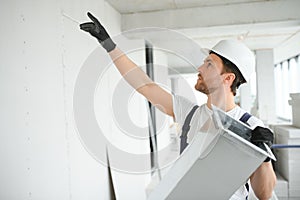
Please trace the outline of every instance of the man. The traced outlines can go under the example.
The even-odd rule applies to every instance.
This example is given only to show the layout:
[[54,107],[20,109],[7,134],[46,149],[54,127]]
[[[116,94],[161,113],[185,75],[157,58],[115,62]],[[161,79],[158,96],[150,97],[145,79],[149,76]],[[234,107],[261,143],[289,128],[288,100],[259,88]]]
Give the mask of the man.
[[[250,50],[243,44],[237,41],[231,40],[223,40],[210,50],[208,55],[203,64],[198,69],[198,78],[195,89],[207,95],[207,103],[199,107],[195,112],[191,121],[191,127],[189,136],[196,133],[211,116],[212,114],[211,106],[212,104],[222,109],[236,119],[240,119],[246,112],[236,105],[234,101],[236,90],[240,85],[246,82],[249,77],[250,73],[249,69],[254,68],[255,60],[254,56]],[[170,94],[152,81],[140,68],[118,49],[104,28],[94,16],[88,13],[88,17],[93,21],[80,24],[80,28],[94,36],[107,51],[120,73],[128,82],[133,87],[164,113],[173,117],[175,121],[182,125],[190,111],[195,105],[187,99],[179,96]],[[250,177],[250,182],[256,196],[260,199],[270,199],[276,182],[276,177],[271,164],[270,159],[266,159]],[[262,122],[255,117],[251,117],[244,122],[250,125],[253,130],[251,140],[253,143],[258,145],[263,142],[268,143],[270,146],[274,138],[272,132],[265,128]],[[247,186],[242,185],[230,199],[247,199],[248,194],[248,190]]]

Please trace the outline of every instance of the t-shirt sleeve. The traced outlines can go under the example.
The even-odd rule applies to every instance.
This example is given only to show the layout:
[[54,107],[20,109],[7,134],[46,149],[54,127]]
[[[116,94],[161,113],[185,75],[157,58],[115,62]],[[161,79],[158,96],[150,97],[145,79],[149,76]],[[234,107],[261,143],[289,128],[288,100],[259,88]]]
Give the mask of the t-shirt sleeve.
[[250,126],[252,130],[253,129],[256,128],[258,126],[262,127],[266,127],[262,121],[256,117],[255,116],[251,116],[247,122]]
[[181,125],[183,124],[186,117],[190,111],[190,110],[197,104],[190,101],[190,100],[182,96],[173,94],[172,98],[173,100],[173,110],[175,118],[175,122],[181,124]]

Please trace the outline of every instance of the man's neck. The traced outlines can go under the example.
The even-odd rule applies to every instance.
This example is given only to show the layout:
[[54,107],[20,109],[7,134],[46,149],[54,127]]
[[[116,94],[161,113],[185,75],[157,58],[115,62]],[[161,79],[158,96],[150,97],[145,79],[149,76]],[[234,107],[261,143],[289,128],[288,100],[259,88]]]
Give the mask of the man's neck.
[[233,109],[236,105],[234,101],[234,97],[232,93],[231,92],[226,94],[225,93],[219,94],[215,93],[210,95],[206,95],[208,96],[207,103],[208,108],[212,109],[212,104],[225,111],[226,112],[227,112]]

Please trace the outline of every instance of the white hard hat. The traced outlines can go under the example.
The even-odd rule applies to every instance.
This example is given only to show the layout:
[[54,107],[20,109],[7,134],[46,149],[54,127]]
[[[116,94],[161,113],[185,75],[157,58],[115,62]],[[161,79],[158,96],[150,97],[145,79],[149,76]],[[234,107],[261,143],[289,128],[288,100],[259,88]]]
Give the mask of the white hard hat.
[[243,43],[237,40],[222,40],[216,44],[213,48],[207,50],[210,50],[222,56],[230,61],[237,66],[237,67],[246,81],[249,81],[251,75],[254,71],[255,65],[255,57],[252,51]]

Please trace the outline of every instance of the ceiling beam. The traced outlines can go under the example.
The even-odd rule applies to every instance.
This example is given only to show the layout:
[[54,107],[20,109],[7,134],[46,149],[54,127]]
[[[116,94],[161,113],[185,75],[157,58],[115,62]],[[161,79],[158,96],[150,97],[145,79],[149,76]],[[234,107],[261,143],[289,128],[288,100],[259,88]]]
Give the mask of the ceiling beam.
[[221,5],[202,7],[168,10],[127,14],[122,14],[122,30],[124,31],[136,28],[149,27],[161,27],[173,29],[184,29],[204,27],[231,26],[238,25],[253,24],[285,22],[300,20],[300,0],[277,0],[275,1],[269,1],[249,3]]

